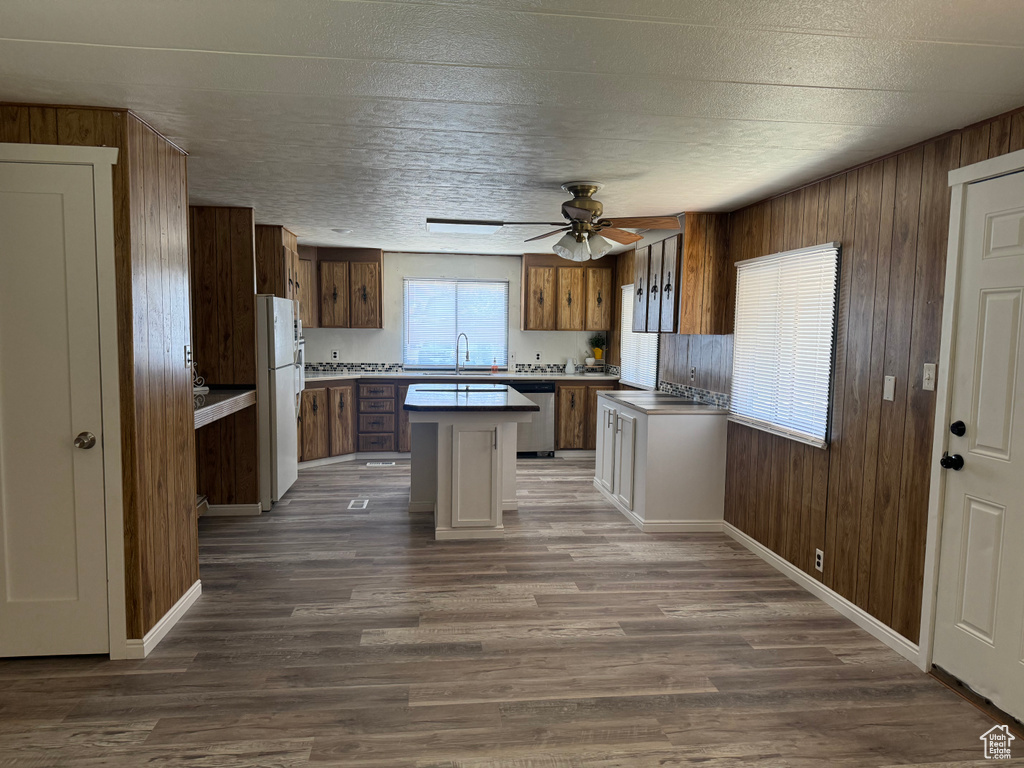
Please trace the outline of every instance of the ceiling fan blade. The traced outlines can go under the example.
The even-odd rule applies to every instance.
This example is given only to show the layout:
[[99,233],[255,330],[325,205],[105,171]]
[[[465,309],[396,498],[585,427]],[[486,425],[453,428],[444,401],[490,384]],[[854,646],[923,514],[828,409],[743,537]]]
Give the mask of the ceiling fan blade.
[[550,237],[557,234],[568,231],[572,228],[570,227],[565,227],[537,236],[528,239],[523,242],[530,242]]
[[651,229],[660,230],[681,228],[679,217],[673,216],[668,216],[664,217],[627,217],[619,218],[601,219],[601,222],[607,222],[610,226],[615,227],[635,229]]
[[643,239],[641,235],[629,232],[624,230],[611,227],[607,227],[599,230],[599,234],[618,243],[628,245],[639,241]]
[[575,220],[582,220],[590,222],[593,217],[593,213],[591,211],[573,206],[568,203],[562,203],[562,209],[563,215]]

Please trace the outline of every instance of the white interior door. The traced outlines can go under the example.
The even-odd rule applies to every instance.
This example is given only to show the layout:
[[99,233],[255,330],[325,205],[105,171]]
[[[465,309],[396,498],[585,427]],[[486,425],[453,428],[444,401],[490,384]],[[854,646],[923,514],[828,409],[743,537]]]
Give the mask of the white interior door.
[[955,324],[948,453],[963,460],[962,470],[947,468],[946,476],[933,661],[1017,718],[1024,717],[1024,414],[1014,414],[1024,401],[1024,373],[1021,346],[1024,287],[1024,172],[967,185],[958,311]]
[[92,166],[0,162],[0,373],[0,656],[102,653],[109,651],[106,562],[96,250]]

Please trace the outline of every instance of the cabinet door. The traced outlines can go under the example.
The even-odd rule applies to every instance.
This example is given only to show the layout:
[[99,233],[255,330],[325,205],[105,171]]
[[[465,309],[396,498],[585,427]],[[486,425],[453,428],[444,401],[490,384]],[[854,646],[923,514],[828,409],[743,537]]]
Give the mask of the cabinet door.
[[349,271],[347,262],[336,262],[324,261],[319,263],[320,275],[320,327],[349,327]]
[[585,445],[585,438],[587,415],[587,407],[586,403],[587,387],[583,385],[559,385],[557,389],[557,407],[556,411],[557,431],[556,448],[560,450],[583,449]]
[[633,510],[634,463],[635,459],[635,433],[636,421],[634,417],[624,413],[616,414],[615,457],[613,492],[618,501],[624,505],[626,509]]
[[557,271],[558,289],[557,330],[583,331],[584,327],[585,303],[585,277],[583,268],[573,267],[559,267]]
[[527,279],[524,326],[524,330],[554,330],[556,326],[556,267],[528,267],[527,272]]
[[498,457],[498,429],[478,426],[455,424],[452,429],[452,527],[493,527],[497,525],[500,513],[501,479]]
[[317,310],[318,310],[316,298],[317,293],[315,264],[312,260],[299,259],[299,282],[298,297],[300,312],[300,317],[303,328],[317,327]]
[[613,491],[615,462],[616,410],[612,404],[607,401],[601,401],[598,408],[596,430],[596,452],[595,477],[601,487],[610,493]]
[[409,385],[403,385],[399,387],[398,400],[396,404],[398,411],[398,450],[401,452],[411,452],[411,429],[409,419],[409,413],[404,407],[405,400],[409,389]]
[[292,299],[296,301],[300,300],[301,290],[301,283],[302,279],[300,261],[296,250],[286,247],[286,257],[293,273],[294,283],[294,287]]
[[329,415],[327,392],[326,388],[304,389],[301,398],[302,437],[302,460],[306,461],[327,457],[329,448],[329,443],[328,439],[329,429],[328,425]]
[[596,448],[596,442],[598,433],[600,429],[600,423],[598,420],[598,396],[601,391],[615,390],[615,384],[602,384],[600,385],[589,385],[587,388],[587,398],[585,444],[585,449],[592,450]]
[[633,281],[634,289],[633,324],[632,331],[637,332],[643,332],[647,330],[647,309],[649,282],[648,275],[650,256],[650,246],[642,249],[636,249],[634,256],[634,277]]
[[382,315],[380,286],[381,274],[381,264],[368,262],[351,262],[350,267],[350,328],[382,328]]
[[661,299],[660,322],[660,332],[675,332],[678,297],[678,253],[679,237],[675,236],[663,242],[663,249],[661,269],[661,286],[660,293]]
[[650,251],[648,273],[648,280],[649,284],[646,328],[647,332],[656,332],[660,330],[661,303],[662,269],[663,246],[661,242],[650,245]]
[[586,268],[586,284],[585,331],[610,331],[612,327],[613,283],[612,272],[611,268]]
[[330,455],[334,456],[355,453],[357,411],[354,386],[350,385],[331,387],[328,391],[329,404],[330,440]]

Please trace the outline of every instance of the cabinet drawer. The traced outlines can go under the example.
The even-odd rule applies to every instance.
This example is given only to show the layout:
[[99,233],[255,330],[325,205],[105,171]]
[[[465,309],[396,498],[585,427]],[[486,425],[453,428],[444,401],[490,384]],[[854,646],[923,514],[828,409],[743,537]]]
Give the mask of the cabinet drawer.
[[395,432],[395,418],[394,414],[359,414],[359,433]]
[[362,398],[395,398],[395,385],[391,384],[359,384],[359,396]]
[[394,399],[366,399],[361,396],[359,400],[359,413],[394,413],[395,409],[395,403]]
[[358,437],[358,447],[360,452],[387,451],[394,451],[395,437],[393,433],[391,434],[371,434],[367,435],[361,434]]

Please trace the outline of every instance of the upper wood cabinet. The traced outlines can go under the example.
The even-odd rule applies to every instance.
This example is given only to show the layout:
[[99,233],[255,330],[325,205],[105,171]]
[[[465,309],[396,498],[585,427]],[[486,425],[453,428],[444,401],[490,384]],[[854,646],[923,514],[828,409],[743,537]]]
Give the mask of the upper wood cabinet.
[[350,293],[349,309],[350,313],[350,328],[382,328],[381,275],[381,263],[352,261],[350,265],[349,281]]
[[612,315],[613,271],[609,268],[586,267],[582,264],[572,263],[551,254],[528,254],[523,256],[521,296],[521,326],[523,330],[562,330],[575,331],[612,329]]
[[583,267],[559,267],[557,271],[558,293],[557,324],[557,330],[583,331],[584,327],[585,303],[585,273]]
[[296,236],[285,227],[268,225],[255,225],[256,261],[256,293],[269,294],[292,300],[298,300],[299,266],[298,248]]
[[633,332],[674,332],[676,325],[678,294],[678,249],[679,235],[636,251],[634,259],[634,305]]
[[727,316],[730,273],[729,268],[726,214],[686,214],[683,241],[683,261],[679,289],[680,294],[678,332],[684,334],[716,335],[730,333],[732,318]]
[[586,267],[585,331],[610,331],[613,326],[613,269],[607,268]]
[[554,330],[556,326],[556,311],[557,307],[556,288],[556,267],[534,267],[525,268],[525,282],[523,288],[523,330]]
[[343,328],[349,326],[349,262],[338,262],[324,261],[319,264],[320,274],[319,286],[320,302],[320,317],[321,327],[332,327]]
[[312,260],[299,258],[298,274],[299,278],[297,299],[299,303],[301,324],[304,328],[317,327],[318,321],[316,266]]

